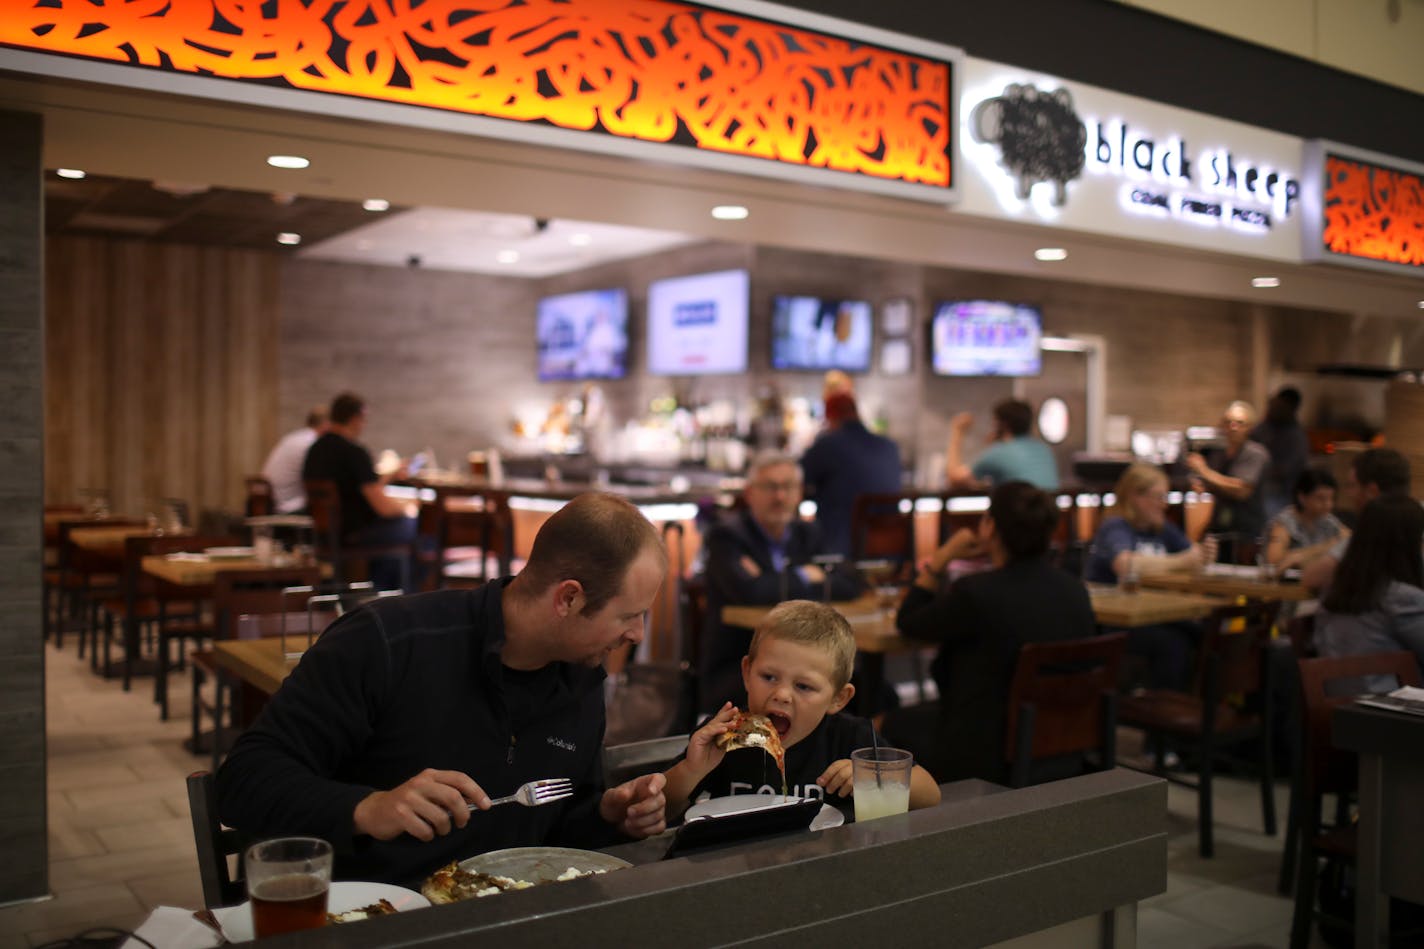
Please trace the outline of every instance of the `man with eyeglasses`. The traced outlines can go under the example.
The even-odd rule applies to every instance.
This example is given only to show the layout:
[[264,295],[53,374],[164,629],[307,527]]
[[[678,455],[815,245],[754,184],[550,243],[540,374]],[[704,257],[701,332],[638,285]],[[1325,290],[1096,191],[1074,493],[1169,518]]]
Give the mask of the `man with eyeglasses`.
[[740,661],[749,648],[752,630],[723,624],[720,611],[727,605],[772,605],[790,599],[823,599],[828,586],[831,600],[852,600],[862,590],[859,578],[848,566],[826,571],[812,560],[829,552],[816,525],[799,517],[799,507],[803,497],[802,473],[796,457],[778,452],[765,452],[753,458],[743,495],[745,508],[711,529],[705,538],[707,598],[708,611],[700,650],[699,703],[702,711],[715,711],[727,700],[745,707]]
[[1205,489],[1213,493],[1214,499],[1210,530],[1225,535],[1222,553],[1228,561],[1236,559],[1238,545],[1259,540],[1266,522],[1261,485],[1271,460],[1268,450],[1262,445],[1248,439],[1257,413],[1249,403],[1236,401],[1227,406],[1221,426],[1225,437],[1225,448],[1210,449],[1205,455],[1194,452],[1187,455],[1186,463],[1198,490]]

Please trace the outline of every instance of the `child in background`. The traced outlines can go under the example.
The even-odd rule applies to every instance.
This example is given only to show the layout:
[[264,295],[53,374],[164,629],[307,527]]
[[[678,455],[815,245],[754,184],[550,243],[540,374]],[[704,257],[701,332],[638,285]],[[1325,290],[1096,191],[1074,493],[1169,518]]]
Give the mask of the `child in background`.
[[[855,654],[855,638],[847,620],[827,604],[799,600],[784,602],[773,609],[756,629],[742,668],[749,712],[767,716],[779,734],[784,748],[788,794],[794,797],[826,799],[847,809],[853,789],[851,751],[878,743],[870,721],[840,712],[855,694],[850,680]],[[667,818],[671,824],[696,800],[740,794],[780,794],[780,775],[770,755],[754,749],[729,755],[716,746],[716,738],[727,731],[736,709],[728,702],[691,737],[685,756],[666,773]],[[910,809],[934,806],[940,802],[940,789],[929,773],[917,765],[912,770]]]

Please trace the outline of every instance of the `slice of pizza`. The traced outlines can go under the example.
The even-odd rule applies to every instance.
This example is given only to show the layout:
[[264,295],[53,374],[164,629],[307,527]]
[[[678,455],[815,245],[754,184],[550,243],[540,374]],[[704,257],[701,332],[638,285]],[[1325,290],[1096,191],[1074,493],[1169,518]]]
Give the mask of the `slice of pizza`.
[[768,717],[735,710],[729,729],[715,739],[717,746],[725,751],[747,748],[759,748],[772,756],[784,778],[785,774],[785,754],[779,732]]
[[531,888],[534,884],[527,881],[463,869],[455,861],[436,871],[422,884],[421,893],[434,904],[441,905],[478,897],[483,897],[511,890]]
[[377,916],[393,914],[397,911],[394,905],[382,897],[378,902],[367,906],[337,914],[327,913],[328,924],[339,924],[359,921]]

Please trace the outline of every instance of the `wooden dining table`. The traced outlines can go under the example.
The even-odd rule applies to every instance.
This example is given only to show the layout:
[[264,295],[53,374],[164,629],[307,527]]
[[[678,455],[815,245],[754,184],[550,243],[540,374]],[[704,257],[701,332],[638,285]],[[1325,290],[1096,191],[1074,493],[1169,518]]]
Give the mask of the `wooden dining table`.
[[[1177,621],[1202,619],[1227,602],[1222,597],[1175,591],[1144,590],[1128,593],[1111,586],[1089,585],[1089,591],[1095,617],[1100,625],[1117,628],[1136,628]],[[861,661],[862,687],[870,696],[877,695],[884,678],[885,656],[934,648],[932,644],[899,635],[896,623],[897,606],[886,606],[879,596],[872,593],[853,600],[830,603],[851,623]],[[772,605],[730,605],[722,607],[721,618],[725,624],[753,629],[773,609]]]
[[117,556],[122,554],[127,538],[151,534],[153,529],[145,525],[100,525],[72,529],[69,534],[70,541],[77,547],[89,552]]
[[151,555],[143,558],[142,567],[145,572],[163,581],[182,587],[212,586],[218,573],[227,570],[255,570],[271,567],[255,557],[227,558],[211,558],[204,555],[191,556]]
[[1174,622],[1202,619],[1218,608],[1226,604],[1227,600],[1220,597],[1188,592],[1141,589],[1134,592],[1127,592],[1113,586],[1089,585],[1089,592],[1095,617],[1100,625],[1116,628],[1129,629]]
[[1146,574],[1141,577],[1141,586],[1155,590],[1197,594],[1232,599],[1240,597],[1268,602],[1297,602],[1316,598],[1318,594],[1310,591],[1298,583],[1289,583],[1240,575],[1204,573],[1164,573],[1160,574]]
[[[295,667],[301,656],[286,651],[282,636],[271,636],[255,639],[218,641],[213,646],[214,661],[222,669],[240,681],[268,695],[275,693],[285,679]],[[305,644],[305,636],[287,637],[286,645],[291,646]]]

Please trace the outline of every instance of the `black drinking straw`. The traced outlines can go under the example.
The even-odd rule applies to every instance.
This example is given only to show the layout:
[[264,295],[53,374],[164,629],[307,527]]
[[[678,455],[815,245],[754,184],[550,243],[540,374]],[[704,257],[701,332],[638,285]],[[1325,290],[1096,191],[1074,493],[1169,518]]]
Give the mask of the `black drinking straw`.
[[872,739],[874,766],[874,770],[877,788],[883,788],[880,762],[878,736],[872,725]]

